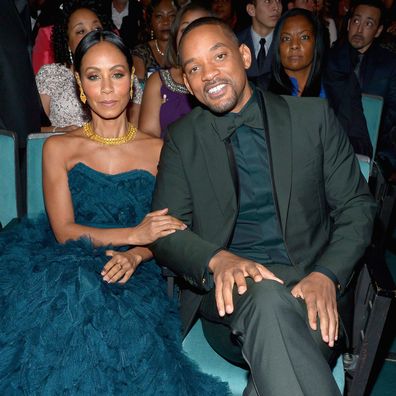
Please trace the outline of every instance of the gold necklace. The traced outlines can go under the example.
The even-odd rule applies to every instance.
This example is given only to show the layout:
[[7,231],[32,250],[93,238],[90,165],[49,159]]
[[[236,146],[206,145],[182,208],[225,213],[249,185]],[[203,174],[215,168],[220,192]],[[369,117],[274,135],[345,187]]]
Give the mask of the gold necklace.
[[83,124],[83,129],[86,136],[90,139],[105,145],[118,145],[126,143],[132,140],[136,137],[137,128],[130,123],[128,123],[128,130],[126,134],[122,136],[118,137],[110,138],[101,136],[97,134],[93,131],[92,125],[91,121]]
[[158,53],[162,56],[164,56],[164,52],[161,51],[158,44],[158,40],[156,38],[155,42],[155,46]]

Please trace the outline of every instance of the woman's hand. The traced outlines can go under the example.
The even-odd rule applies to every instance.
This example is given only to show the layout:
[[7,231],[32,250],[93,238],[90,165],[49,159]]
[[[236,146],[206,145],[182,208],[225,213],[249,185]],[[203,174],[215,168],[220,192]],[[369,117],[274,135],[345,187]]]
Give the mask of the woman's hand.
[[188,227],[183,222],[171,216],[167,215],[168,208],[156,211],[147,214],[140,224],[135,227],[131,236],[131,245],[146,245],[155,241],[160,238],[171,234],[179,230],[184,230]]
[[143,260],[142,256],[137,254],[133,252],[133,249],[126,252],[119,252],[111,250],[107,250],[106,253],[107,256],[112,257],[108,263],[104,267],[101,273],[103,280],[109,283],[113,283],[117,282],[123,284],[125,284],[130,278],[138,266]]

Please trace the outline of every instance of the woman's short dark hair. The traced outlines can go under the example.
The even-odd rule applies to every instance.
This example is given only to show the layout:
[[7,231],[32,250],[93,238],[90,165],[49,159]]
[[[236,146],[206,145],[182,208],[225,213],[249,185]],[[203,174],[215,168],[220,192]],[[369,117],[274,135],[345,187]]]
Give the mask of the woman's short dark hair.
[[282,65],[280,53],[280,35],[285,22],[289,18],[297,16],[304,16],[312,27],[315,38],[314,52],[312,66],[304,89],[300,96],[319,96],[321,88],[322,72],[326,51],[324,27],[318,18],[310,11],[304,9],[294,8],[282,15],[275,28],[273,36],[273,43],[274,53],[272,65],[272,78],[268,89],[275,93],[282,94],[291,95],[293,90],[293,86]]
[[77,47],[74,56],[74,67],[76,72],[80,73],[82,60],[90,48],[101,42],[107,42],[112,44],[121,51],[124,55],[127,61],[130,70],[132,69],[133,65],[132,57],[129,49],[124,43],[120,37],[114,33],[109,31],[92,31],[85,36],[80,42]]
[[181,20],[186,13],[192,11],[201,11],[205,12],[210,16],[214,16],[213,12],[209,8],[203,4],[195,3],[190,3],[179,10],[176,15],[175,19],[171,25],[168,43],[165,54],[165,62],[167,67],[178,67],[177,50],[177,36],[180,25]]
[[87,9],[95,13],[102,25],[104,30],[113,30],[113,24],[111,18],[104,11],[104,6],[100,0],[70,0],[68,1],[64,1],[62,7],[59,17],[59,21],[54,25],[51,39],[56,63],[60,63],[70,67],[72,62],[70,58],[68,40],[67,30],[70,17],[74,12],[80,9]]

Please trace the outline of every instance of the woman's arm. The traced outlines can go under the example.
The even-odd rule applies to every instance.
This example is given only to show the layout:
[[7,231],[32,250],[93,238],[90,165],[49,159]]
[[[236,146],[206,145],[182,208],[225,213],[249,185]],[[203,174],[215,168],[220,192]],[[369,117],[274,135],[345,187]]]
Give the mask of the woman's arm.
[[143,59],[139,57],[134,55],[133,57],[132,55],[133,60],[133,64],[135,68],[135,74],[140,81],[142,81],[145,79],[146,73],[146,68]]
[[160,137],[161,132],[160,121],[160,111],[162,103],[161,93],[161,80],[159,72],[155,72],[150,76],[145,85],[140,111],[138,129],[146,133],[156,137]]
[[[60,127],[52,125],[45,127],[41,127],[41,132],[66,132],[74,130],[78,128],[78,126],[74,125],[72,125],[64,127]],[[45,94],[40,94],[40,97],[43,109],[48,117],[50,116],[50,106],[51,98],[49,95]]]
[[43,182],[45,203],[50,223],[56,238],[60,243],[86,236],[90,238],[95,245],[106,245],[111,244],[115,246],[126,245],[144,245],[161,237],[185,228],[182,222],[166,215],[167,209],[149,213],[137,227],[104,229],[86,226],[75,223],[71,194],[68,185],[66,152],[70,156],[74,143],[67,139],[74,139],[63,136],[57,136],[48,139],[44,144],[43,153]]

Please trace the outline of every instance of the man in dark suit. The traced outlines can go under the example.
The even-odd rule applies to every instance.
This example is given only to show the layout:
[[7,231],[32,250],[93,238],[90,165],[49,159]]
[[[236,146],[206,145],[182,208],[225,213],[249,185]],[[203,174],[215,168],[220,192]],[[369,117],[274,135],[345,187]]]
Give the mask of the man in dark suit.
[[31,63],[30,52],[32,47],[30,18],[27,0],[0,0],[0,71],[0,84],[1,88],[0,103],[0,128],[11,130],[17,133],[20,147],[25,148],[27,134],[40,131],[40,122],[41,106]]
[[0,0],[0,93],[0,128],[13,131],[17,134],[19,147],[21,189],[21,197],[20,215],[25,212],[24,203],[26,170],[25,153],[27,134],[40,131],[42,109],[31,62],[31,51],[32,47],[31,26],[28,4],[27,0]]
[[115,26],[117,27],[124,42],[131,50],[138,44],[147,40],[148,39],[146,23],[144,17],[144,7],[146,2],[135,0],[105,0],[105,10],[112,19]]
[[282,4],[281,0],[246,0],[246,10],[252,21],[251,25],[237,34],[238,39],[241,44],[246,44],[252,55],[252,62],[247,72],[248,78],[253,78],[261,75],[270,73],[273,53],[272,42],[272,37],[275,26],[282,13]]
[[169,208],[169,213],[188,225],[188,229],[160,239],[151,246],[158,260],[183,277],[187,284],[181,295],[181,315],[187,329],[197,313],[201,314],[206,338],[220,354],[234,361],[247,363],[252,371],[245,395],[335,396],[340,394],[327,362],[333,358],[342,333],[338,312],[355,264],[363,253],[370,240],[375,207],[350,144],[325,101],[315,98],[282,97],[263,92],[249,85],[245,71],[250,66],[251,54],[246,45],[240,45],[228,25],[214,18],[202,18],[189,25],[181,38],[179,50],[186,86],[203,105],[171,126],[161,157],[152,208]]
[[379,45],[378,39],[384,28],[385,9],[382,0],[359,0],[354,6],[348,25],[348,41],[337,46],[331,50],[328,65],[330,71],[349,73],[355,73],[359,81],[362,93],[383,96],[384,102],[378,147],[379,151],[387,152],[396,167],[396,55]]

